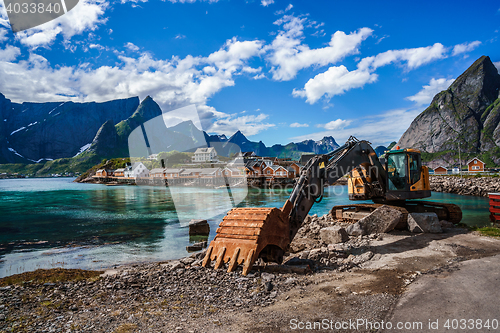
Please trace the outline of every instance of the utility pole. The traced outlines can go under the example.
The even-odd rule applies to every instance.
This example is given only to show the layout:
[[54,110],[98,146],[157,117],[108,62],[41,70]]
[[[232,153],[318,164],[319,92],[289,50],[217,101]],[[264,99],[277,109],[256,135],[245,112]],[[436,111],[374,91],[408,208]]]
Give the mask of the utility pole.
[[459,171],[460,176],[462,179],[462,171],[461,156],[460,141],[458,142],[459,148],[459,166],[460,164]]

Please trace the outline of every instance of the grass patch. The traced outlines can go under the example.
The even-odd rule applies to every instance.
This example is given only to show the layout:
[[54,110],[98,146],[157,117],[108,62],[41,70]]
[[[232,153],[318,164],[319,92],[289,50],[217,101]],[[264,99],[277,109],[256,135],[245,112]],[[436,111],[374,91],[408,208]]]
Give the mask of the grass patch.
[[493,237],[500,237],[500,228],[496,227],[485,227],[477,228],[479,227],[475,227],[471,229],[479,232],[483,235]]
[[57,268],[53,269],[41,269],[31,272],[27,272],[6,277],[0,279],[0,286],[4,286],[16,284],[21,284],[26,282],[41,283],[52,283],[70,281],[77,281],[89,279],[96,279],[104,272],[100,271],[92,271],[77,269],[68,269]]

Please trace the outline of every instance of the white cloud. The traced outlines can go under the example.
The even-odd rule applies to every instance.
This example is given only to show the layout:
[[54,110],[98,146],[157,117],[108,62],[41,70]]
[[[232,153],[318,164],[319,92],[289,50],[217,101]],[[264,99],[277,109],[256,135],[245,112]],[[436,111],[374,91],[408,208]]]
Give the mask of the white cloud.
[[377,79],[377,75],[364,70],[360,70],[348,71],[346,67],[342,65],[337,67],[335,66],[330,67],[326,72],[318,74],[313,78],[309,79],[302,90],[293,89],[293,96],[306,98],[306,100],[309,104],[313,104],[319,100],[324,94],[329,98],[342,94],[350,89],[363,87],[365,84],[375,82]]
[[179,34],[175,36],[174,39],[184,39],[187,37],[185,35]]
[[286,12],[292,9],[294,7],[292,6],[294,5],[290,4],[286,7],[285,12]]
[[109,4],[105,1],[97,0],[80,0],[76,6],[66,14],[61,16],[54,20],[16,34],[16,39],[25,45],[33,49],[50,45],[56,38],[61,33],[65,41],[70,40],[73,36],[78,35],[86,31],[92,31],[97,29],[98,25],[105,23],[107,19],[102,17]]
[[295,128],[305,127],[309,127],[309,125],[307,123],[301,124],[297,122],[290,124],[290,127]]
[[66,100],[79,101],[102,101],[133,96],[138,96],[142,99],[149,95],[166,111],[193,103],[201,113],[200,115],[204,129],[217,131],[238,127],[248,135],[252,135],[275,125],[263,121],[267,115],[238,117],[218,111],[205,104],[213,95],[225,87],[234,85],[234,76],[242,73],[256,71],[247,65],[249,59],[259,54],[263,43],[259,41],[238,41],[234,38],[229,40],[217,51],[205,57],[194,57],[190,55],[184,58],[174,57],[166,60],[154,59],[149,53],[144,53],[135,59],[118,54],[119,62],[115,65],[92,68],[90,64],[84,63],[77,66],[52,66],[44,57],[31,53],[27,60],[20,60],[20,49],[9,46],[0,49],[0,87],[6,96],[16,102],[30,101],[40,102]]
[[430,103],[435,95],[440,92],[447,89],[454,81],[454,79],[448,79],[443,78],[437,79],[432,78],[429,83],[429,85],[424,85],[422,90],[420,90],[417,94],[405,98],[409,100],[415,102],[419,106]]
[[[362,28],[347,35],[343,31],[338,31],[332,36],[328,46],[322,48],[310,49],[308,45],[302,44],[304,24],[308,20],[305,18],[299,18],[292,15],[286,15],[274,23],[277,25],[282,25],[283,29],[278,34],[271,45],[266,47],[266,51],[270,51],[266,58],[272,65],[271,71],[273,75],[273,80],[284,81],[293,79],[299,70],[313,66],[325,66],[339,61],[349,55],[355,54],[359,52],[358,48],[362,41],[372,34],[372,30],[368,28]],[[322,25],[315,25],[318,27]]]
[[313,104],[326,94],[327,99],[336,95],[340,95],[353,88],[361,88],[366,84],[375,82],[378,76],[373,72],[378,68],[396,62],[405,62],[407,70],[414,69],[423,65],[439,59],[445,58],[447,50],[442,44],[437,43],[431,46],[409,49],[395,50],[391,50],[369,57],[364,58],[359,61],[356,70],[350,71],[344,66],[332,66],[326,72],[318,74],[315,77],[308,80],[303,89],[293,89],[293,96],[305,98],[308,103]]
[[9,38],[7,37],[6,36],[8,32],[8,31],[9,30],[0,28],[0,43],[6,42],[5,41]]
[[[195,3],[197,0],[168,0],[169,2],[174,3]],[[198,1],[202,2],[215,3],[219,1],[220,0],[198,0]]]
[[386,144],[393,141],[398,141],[401,136],[409,126],[413,120],[421,111],[417,109],[398,109],[385,112],[377,115],[355,119],[348,119],[349,123],[346,127],[338,129],[327,130],[315,133],[289,138],[292,141],[296,142],[308,139],[319,140],[326,136],[333,136],[339,144],[344,142],[352,135],[356,137],[360,140],[369,140],[374,146]]
[[349,120],[344,120],[339,118],[339,119],[334,120],[329,122],[325,124],[318,124],[317,127],[321,127],[331,131],[335,130],[339,130],[344,128],[350,124],[352,122]]
[[262,71],[262,67],[254,68],[247,66],[245,66],[242,68],[242,72],[253,74],[260,73]]
[[246,136],[251,136],[257,134],[262,131],[275,126],[275,124],[267,123],[262,122],[269,117],[265,114],[260,114],[256,116],[252,115],[236,117],[236,115],[228,115],[220,116],[214,123],[210,129],[210,132],[221,134],[233,133],[239,130]]
[[92,31],[97,29],[98,25],[105,23],[107,19],[102,17],[109,4],[105,1],[97,0],[80,0],[76,6],[72,10],[56,19],[33,28],[17,33],[15,38],[23,44],[31,48],[44,47],[53,43],[57,36],[61,34],[66,42],[73,37],[86,31]]
[[390,50],[379,54],[375,56],[365,58],[360,61],[357,67],[361,69],[373,70],[386,65],[397,62],[406,62],[406,66],[408,70],[411,70],[436,60],[445,58],[447,50],[441,43],[436,43],[432,46],[398,50]]
[[265,7],[266,7],[274,3],[274,0],[261,0],[261,5]]
[[6,49],[0,49],[0,61],[5,62],[7,62],[15,60],[21,53],[19,48],[9,45],[8,45],[4,48]]
[[456,56],[456,55],[472,51],[473,50],[478,47],[481,43],[480,41],[474,41],[474,42],[458,44],[454,46],[452,53],[452,56]]
[[129,50],[135,52],[139,51],[140,48],[134,44],[130,42],[127,42],[124,46]]
[[0,2],[0,25],[10,29],[10,24],[9,22],[7,13],[4,6],[4,1]]

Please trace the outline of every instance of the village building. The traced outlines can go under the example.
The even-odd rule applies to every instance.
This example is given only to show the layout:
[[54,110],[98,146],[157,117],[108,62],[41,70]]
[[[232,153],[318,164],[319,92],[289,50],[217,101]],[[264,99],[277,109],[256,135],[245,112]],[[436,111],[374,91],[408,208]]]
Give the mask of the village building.
[[144,178],[149,177],[150,173],[143,163],[139,162],[135,162],[137,163],[129,164],[127,165],[124,171],[124,177],[127,178]]
[[222,174],[222,170],[219,168],[203,168],[200,174],[201,177],[220,177]]
[[484,172],[485,170],[485,163],[480,160],[476,157],[467,162],[468,168],[468,172],[471,173]]
[[113,170],[105,169],[100,169],[96,171],[96,176],[99,177],[105,178],[106,177],[110,177],[114,176],[114,172]]
[[282,178],[288,178],[289,172],[285,167],[277,165],[271,165],[266,167],[265,167],[263,171],[265,177],[267,178],[271,177]]
[[173,168],[169,169],[165,169],[164,173],[166,178],[169,179],[179,178],[180,177],[180,173],[185,169],[179,168]]
[[156,162],[158,155],[159,154],[152,154],[148,156],[147,159],[150,160],[155,160]]
[[151,177],[156,178],[165,178],[165,170],[167,169],[161,168],[154,168],[156,169],[152,169],[150,172]]
[[193,157],[192,158],[192,162],[196,163],[213,162],[218,162],[218,158],[217,153],[214,147],[210,147],[206,148],[198,148],[195,152]]
[[114,172],[114,177],[124,177],[124,174],[125,168],[118,168],[120,169],[116,169]]
[[434,169],[432,170],[434,170],[434,174],[446,174],[448,173],[448,169],[442,166],[440,166]]

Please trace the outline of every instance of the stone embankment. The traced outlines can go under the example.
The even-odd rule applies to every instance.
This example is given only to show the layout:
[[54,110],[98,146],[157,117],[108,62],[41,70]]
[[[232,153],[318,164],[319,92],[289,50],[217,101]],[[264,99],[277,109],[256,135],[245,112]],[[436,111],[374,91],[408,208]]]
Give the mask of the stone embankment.
[[431,191],[451,193],[462,195],[467,195],[488,197],[488,193],[496,193],[500,192],[500,177],[476,177],[462,178],[458,176],[431,176],[430,181]]

